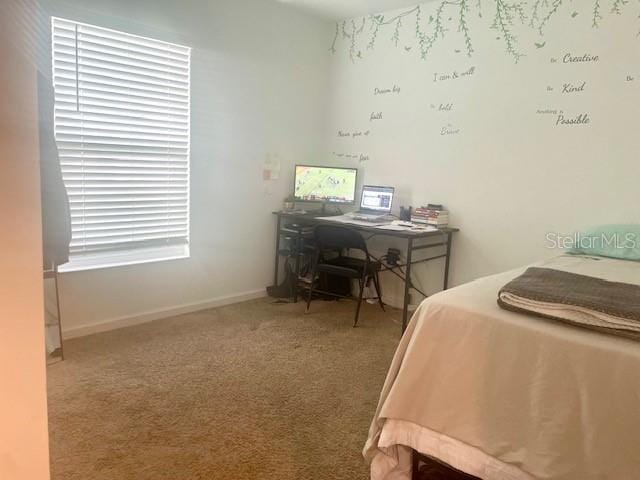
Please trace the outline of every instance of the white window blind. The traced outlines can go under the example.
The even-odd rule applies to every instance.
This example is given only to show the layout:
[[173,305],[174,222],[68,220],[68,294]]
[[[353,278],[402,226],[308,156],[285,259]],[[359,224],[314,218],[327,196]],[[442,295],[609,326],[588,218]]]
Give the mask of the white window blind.
[[137,251],[141,261],[180,256],[177,252],[187,249],[189,235],[190,72],[190,48],[58,18],[52,18],[53,77],[55,97],[55,133],[64,181],[70,200],[72,230],[71,263],[92,259],[87,263],[102,266],[135,261]]

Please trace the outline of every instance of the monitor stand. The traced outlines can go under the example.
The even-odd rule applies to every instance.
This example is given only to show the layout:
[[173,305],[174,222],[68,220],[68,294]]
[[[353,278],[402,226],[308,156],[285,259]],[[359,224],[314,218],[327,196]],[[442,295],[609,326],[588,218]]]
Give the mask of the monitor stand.
[[339,205],[338,204],[332,205],[334,206],[336,210],[331,212],[328,212],[326,208],[327,204],[323,203],[320,209],[313,213],[318,213],[318,216],[337,216],[342,215],[342,212]]
[[327,211],[327,203],[322,203],[320,209],[310,210],[306,210],[307,214],[314,217],[333,216],[338,216],[342,214],[338,205],[334,205],[338,211],[332,212]]

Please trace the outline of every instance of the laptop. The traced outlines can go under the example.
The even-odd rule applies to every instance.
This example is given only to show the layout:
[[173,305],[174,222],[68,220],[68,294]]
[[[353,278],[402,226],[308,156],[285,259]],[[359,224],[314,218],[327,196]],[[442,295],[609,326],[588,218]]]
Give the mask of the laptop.
[[351,215],[354,219],[373,222],[383,220],[391,213],[392,204],[394,192],[394,187],[365,185],[362,190],[360,209]]

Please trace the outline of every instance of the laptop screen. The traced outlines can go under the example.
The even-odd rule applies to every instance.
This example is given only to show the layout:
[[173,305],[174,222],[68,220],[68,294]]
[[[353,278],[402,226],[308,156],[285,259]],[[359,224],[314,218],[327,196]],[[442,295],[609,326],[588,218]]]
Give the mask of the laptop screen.
[[376,186],[368,186],[363,186],[361,201],[361,209],[384,213],[390,213],[391,209],[394,191],[394,187]]

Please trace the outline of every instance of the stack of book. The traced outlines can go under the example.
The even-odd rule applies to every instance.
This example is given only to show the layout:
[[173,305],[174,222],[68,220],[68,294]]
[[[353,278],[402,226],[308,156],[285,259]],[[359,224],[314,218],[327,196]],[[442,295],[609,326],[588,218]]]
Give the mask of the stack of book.
[[412,211],[411,221],[414,223],[419,223],[441,228],[448,227],[449,215],[448,211],[444,209],[442,205],[433,204],[429,204],[426,206],[418,207]]

